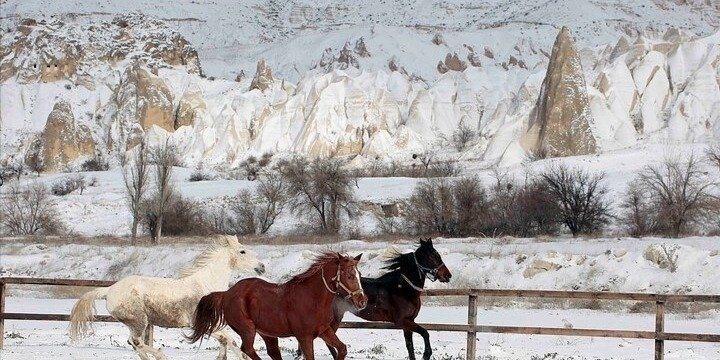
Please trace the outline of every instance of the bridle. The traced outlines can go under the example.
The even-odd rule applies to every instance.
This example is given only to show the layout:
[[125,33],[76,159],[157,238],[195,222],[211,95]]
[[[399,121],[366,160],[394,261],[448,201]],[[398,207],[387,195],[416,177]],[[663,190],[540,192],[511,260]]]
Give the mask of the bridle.
[[[341,282],[340,278],[341,272],[339,264],[338,267],[337,274],[332,278],[330,280],[335,282],[335,286],[336,290],[334,292],[331,288],[325,278],[324,273],[324,266],[321,270],[321,277],[326,288],[332,295],[338,295],[339,289],[343,289],[348,294],[343,298],[347,299],[351,299],[353,296],[364,293],[361,285],[359,289],[353,291],[349,289],[346,285]],[[361,280],[358,278],[358,282]]]
[[435,282],[438,278],[437,274],[438,274],[439,269],[446,265],[442,261],[441,264],[434,268],[427,267],[420,264],[416,256],[416,252],[413,252],[413,257],[419,272],[420,278],[427,277],[430,281]]

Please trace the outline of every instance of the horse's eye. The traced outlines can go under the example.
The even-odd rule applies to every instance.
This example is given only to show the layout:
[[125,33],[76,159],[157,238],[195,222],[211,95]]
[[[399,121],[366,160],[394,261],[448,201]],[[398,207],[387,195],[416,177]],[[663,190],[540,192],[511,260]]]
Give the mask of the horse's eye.
[[241,254],[246,254],[246,251],[245,250],[241,250],[240,253]]

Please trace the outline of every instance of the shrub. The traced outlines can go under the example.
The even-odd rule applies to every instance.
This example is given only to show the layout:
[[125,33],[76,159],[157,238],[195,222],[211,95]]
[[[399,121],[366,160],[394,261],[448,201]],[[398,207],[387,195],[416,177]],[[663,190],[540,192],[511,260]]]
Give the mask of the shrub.
[[437,178],[425,180],[417,184],[411,196],[405,204],[406,211],[405,220],[412,231],[418,234],[426,234],[437,233],[442,235],[459,236],[467,236],[478,232],[483,227],[487,208],[486,194],[484,188],[477,178],[465,178],[452,181],[447,179]]
[[92,171],[107,171],[110,167],[107,161],[100,155],[97,155],[92,158],[84,162],[81,166],[81,170],[89,172]]
[[53,183],[51,190],[52,194],[58,196],[63,196],[71,193],[79,189],[81,196],[86,186],[85,176],[78,174],[76,175],[71,175],[60,179]]
[[159,193],[155,192],[151,197],[143,200],[140,206],[142,217],[140,222],[149,234],[157,233],[161,214],[163,219],[162,230],[163,234],[168,235],[204,235],[209,233],[209,227],[205,220],[199,206],[194,201],[177,196],[170,199],[164,213],[160,214],[157,212],[159,208],[157,205]]
[[188,179],[188,181],[192,182],[207,181],[211,181],[215,179],[212,175],[206,172],[200,167],[198,167],[193,171]]
[[228,208],[220,208],[210,212],[207,221],[216,232],[231,234],[266,234],[287,205],[287,190],[282,176],[275,172],[261,178],[255,191],[243,190],[230,200]]
[[477,134],[475,130],[461,122],[458,127],[453,133],[452,138],[452,143],[457,151],[463,151],[467,148],[468,144],[475,140]]
[[610,203],[607,199],[608,188],[604,184],[604,173],[594,174],[579,168],[571,168],[564,164],[559,164],[548,168],[539,177],[546,187],[549,195],[559,208],[561,220],[575,237],[579,234],[595,232],[608,224],[612,216],[610,209]]
[[30,235],[39,234],[50,235],[62,233],[64,229],[51,198],[46,187],[40,183],[36,183],[28,186],[22,187],[17,184],[11,186],[0,202],[0,227],[4,233],[11,235]]

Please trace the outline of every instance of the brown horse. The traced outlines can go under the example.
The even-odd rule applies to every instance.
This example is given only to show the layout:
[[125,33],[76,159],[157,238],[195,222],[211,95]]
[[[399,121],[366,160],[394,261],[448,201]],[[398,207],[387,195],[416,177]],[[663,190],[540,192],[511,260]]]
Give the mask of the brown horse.
[[357,309],[364,309],[368,301],[360,283],[360,275],[356,267],[362,255],[353,258],[333,252],[327,252],[320,255],[309,269],[283,284],[270,283],[258,278],[243,279],[227,291],[210,293],[201,299],[196,309],[192,335],[187,338],[193,342],[216,331],[226,323],[242,338],[241,350],[253,360],[260,360],[253,346],[256,333],[262,337],[266,344],[268,355],[274,360],[282,360],[277,337],[296,337],[307,360],[314,360],[313,340],[318,337],[337,350],[339,359],[344,359],[347,352],[346,345],[337,338],[335,330],[331,325],[333,318],[333,302],[337,294],[352,302]]

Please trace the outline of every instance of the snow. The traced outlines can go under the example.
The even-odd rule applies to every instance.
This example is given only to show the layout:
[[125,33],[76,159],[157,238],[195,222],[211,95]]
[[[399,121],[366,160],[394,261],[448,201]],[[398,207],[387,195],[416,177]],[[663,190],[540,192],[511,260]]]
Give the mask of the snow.
[[[429,283],[431,287],[461,287],[628,291],[703,294],[716,294],[720,289],[720,238],[690,238],[678,240],[678,272],[672,273],[646,260],[642,253],[648,247],[669,241],[665,239],[555,239],[545,242],[529,239],[439,239],[434,242],[454,277],[449,284]],[[170,276],[202,250],[202,245],[184,243],[151,247],[116,245],[60,245],[49,242],[45,244],[12,243],[3,247],[0,274],[43,277],[112,279],[134,274]],[[68,343],[66,323],[7,321],[5,334],[16,334],[7,339],[3,359],[23,359],[51,352],[59,358],[86,359],[97,356],[115,360],[133,355],[125,344],[126,330],[117,324],[99,324],[95,335],[74,345]],[[651,357],[653,345],[652,341],[567,337],[478,334],[478,355],[506,359],[523,359],[557,352],[560,358],[634,359]],[[653,330],[655,316],[651,313],[633,313],[623,306],[611,306],[609,310],[588,310],[518,302],[509,302],[498,307],[481,304],[478,314],[479,323],[488,325],[539,326],[608,329]],[[401,332],[396,330],[340,330],[339,334],[349,345],[351,359],[403,359],[405,350]],[[253,245],[269,271],[263,276],[272,281],[283,281],[310,264],[313,252],[328,247],[319,245]],[[360,241],[347,241],[328,246],[354,254],[363,252],[362,272],[369,277],[381,273],[382,260],[391,247],[409,251],[413,246],[410,241],[368,243]],[[47,297],[47,293],[34,289],[12,288],[6,311],[68,313],[74,301],[30,298],[36,296]],[[157,343],[172,359],[190,359],[212,356],[217,345],[207,340],[201,349],[183,342],[180,330],[158,330],[155,334]],[[666,321],[666,331],[717,333],[718,309],[698,313],[671,313]],[[434,300],[426,300],[417,322],[461,324],[467,322],[466,307],[448,306]],[[716,359],[720,354],[720,346],[712,343],[687,343],[667,342],[666,359]],[[436,356],[463,354],[465,342],[464,334],[431,332]],[[528,280],[523,275],[523,269],[539,258],[562,265],[558,271],[538,274]],[[293,340],[281,340],[286,358],[295,345]],[[330,359],[319,341],[316,348],[322,359]],[[381,354],[372,354],[379,344],[383,346]],[[345,320],[360,321],[349,314]],[[518,257],[524,255],[526,259],[518,264]],[[416,335],[416,349],[422,348]],[[100,302],[100,313],[106,313]]]
[[[50,354],[57,359],[91,360],[100,357],[104,359],[127,359],[135,356],[126,341],[127,331],[121,324],[96,324],[94,335],[76,344],[69,344],[66,322],[6,321],[6,334],[16,334],[6,340],[2,358],[9,360],[46,357]],[[525,335],[477,334],[477,354],[482,359],[516,360],[557,353],[552,359],[643,359],[652,358],[655,343],[645,340],[636,340]],[[478,311],[478,323],[488,325],[564,327],[569,322],[574,328],[606,328],[636,330],[654,330],[654,314],[615,313],[587,310],[508,309],[481,306]],[[407,358],[401,330],[376,330],[340,329],[337,336],[348,345],[350,359],[382,359],[393,360]],[[182,330],[155,328],[155,344],[161,344],[163,352],[171,359],[189,359],[212,358],[217,354],[217,344],[212,340],[204,340],[201,349],[182,340]],[[710,360],[720,357],[720,345],[708,343],[666,342],[666,360]],[[713,311],[692,318],[679,314],[669,314],[666,319],[667,331],[712,333],[718,329],[715,325],[720,317],[720,313]],[[69,313],[74,300],[53,300],[25,298],[9,298],[7,306],[8,311],[21,312]],[[460,333],[430,332],[435,358],[464,358],[466,336]],[[424,306],[417,319],[421,323],[444,323],[463,324],[468,320],[466,307],[452,306]],[[280,339],[280,345],[284,358],[292,358],[292,352],[297,346],[294,339]],[[323,343],[317,339],[314,349],[319,360],[331,359]],[[420,337],[415,335],[415,348],[418,355],[423,348]],[[265,356],[262,340],[258,338],[255,345],[261,356]],[[363,321],[347,314],[345,321]]]

